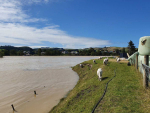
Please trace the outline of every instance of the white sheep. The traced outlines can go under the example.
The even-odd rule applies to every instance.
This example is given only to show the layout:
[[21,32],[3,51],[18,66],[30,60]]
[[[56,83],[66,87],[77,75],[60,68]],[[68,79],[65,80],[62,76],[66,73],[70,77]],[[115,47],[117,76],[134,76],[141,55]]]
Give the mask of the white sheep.
[[107,65],[108,61],[106,58],[103,60],[103,64],[106,65]]
[[100,59],[102,59],[102,57],[97,58]]
[[116,57],[116,62],[118,58],[119,57]]
[[102,79],[102,69],[100,67],[97,71],[97,75],[98,75],[100,82]]
[[117,62],[121,61],[120,60],[120,58],[117,58]]
[[94,61],[93,59],[93,63],[96,63],[95,59]]
[[106,59],[108,63],[108,56]]
[[83,65],[81,64],[80,63],[80,67],[83,68]]

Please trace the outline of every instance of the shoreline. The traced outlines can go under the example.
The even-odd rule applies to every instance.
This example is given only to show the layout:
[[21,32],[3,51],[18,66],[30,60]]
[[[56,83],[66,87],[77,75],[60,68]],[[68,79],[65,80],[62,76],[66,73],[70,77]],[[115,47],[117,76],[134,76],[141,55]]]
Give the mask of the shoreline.
[[[66,99],[68,95],[69,95],[71,91],[73,91],[76,86],[77,84],[78,86],[79,79],[80,81],[80,76],[78,72],[74,70],[74,68],[75,66],[79,66],[80,63],[76,65],[72,67],[72,72],[73,70],[76,74],[77,72],[77,74],[79,78],[77,82],[73,89],[72,89],[69,91],[68,92],[65,96],[60,99],[59,103],[52,108],[49,112],[50,113],[51,113],[51,111],[57,107],[63,100],[64,102],[64,99]],[[117,57],[115,56],[100,56],[104,58],[110,57],[109,58]],[[92,60],[88,60],[88,61],[81,62],[84,64],[84,62],[87,62]],[[98,59],[94,59],[95,60],[99,59],[97,58]],[[93,62],[93,58],[92,61]],[[82,57],[82,56],[81,55],[81,57]],[[83,55],[83,57],[84,57],[84,56]],[[88,57],[88,56],[87,55],[87,57]]]

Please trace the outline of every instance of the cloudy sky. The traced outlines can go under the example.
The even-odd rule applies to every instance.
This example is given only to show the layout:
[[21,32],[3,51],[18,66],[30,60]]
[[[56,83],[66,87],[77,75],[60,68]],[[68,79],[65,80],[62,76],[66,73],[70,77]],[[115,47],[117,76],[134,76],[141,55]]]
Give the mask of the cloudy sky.
[[138,46],[139,38],[143,36],[150,36],[150,0],[0,0],[0,45],[24,46],[37,47],[54,47],[73,48],[77,48],[98,47],[111,46],[126,47],[131,39],[137,48]]

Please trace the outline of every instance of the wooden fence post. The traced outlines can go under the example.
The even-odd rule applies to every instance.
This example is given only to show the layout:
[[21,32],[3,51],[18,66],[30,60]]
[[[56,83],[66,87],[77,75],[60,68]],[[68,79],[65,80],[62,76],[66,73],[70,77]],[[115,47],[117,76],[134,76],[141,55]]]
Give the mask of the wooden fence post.
[[138,71],[138,53],[136,56],[136,68]]
[[35,90],[34,93],[36,95],[37,95]]
[[[143,81],[143,85],[146,89],[148,87],[148,83],[149,77],[147,77],[145,68],[144,70]],[[149,55],[145,55],[144,58],[144,63],[145,65],[149,66]],[[148,76],[149,76],[149,75],[148,74]]]
[[11,107],[12,106],[13,111],[16,111],[12,103]]

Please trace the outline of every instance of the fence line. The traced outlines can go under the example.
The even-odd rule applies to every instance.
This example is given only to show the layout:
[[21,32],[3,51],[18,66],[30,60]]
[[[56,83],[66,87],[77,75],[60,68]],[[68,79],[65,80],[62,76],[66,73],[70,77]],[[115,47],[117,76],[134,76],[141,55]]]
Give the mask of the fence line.
[[150,70],[149,63],[149,55],[145,55],[144,58],[144,65],[141,61],[141,67],[140,66],[138,63],[138,57],[137,54],[135,58],[131,58],[130,61],[131,64],[134,65],[137,70],[138,70],[138,66],[139,68],[139,72],[140,70],[141,69],[143,69],[143,74],[142,71],[141,72],[143,75],[143,85],[146,89],[149,85],[148,81],[149,82],[150,82],[149,77]]
[[150,67],[142,63],[143,70],[145,71],[147,79],[148,79],[148,82],[150,82],[149,76],[150,72]]

